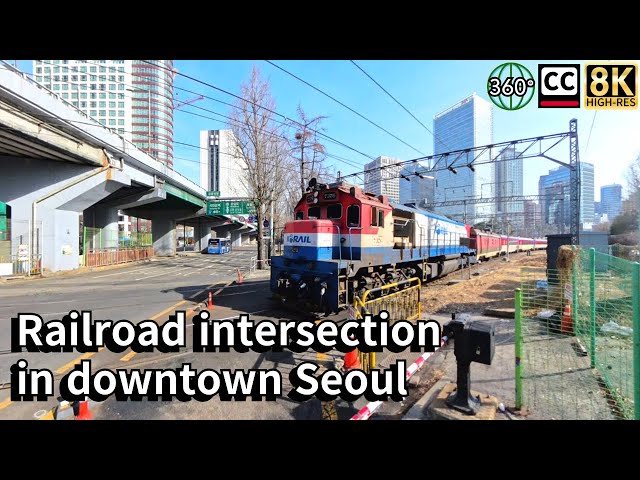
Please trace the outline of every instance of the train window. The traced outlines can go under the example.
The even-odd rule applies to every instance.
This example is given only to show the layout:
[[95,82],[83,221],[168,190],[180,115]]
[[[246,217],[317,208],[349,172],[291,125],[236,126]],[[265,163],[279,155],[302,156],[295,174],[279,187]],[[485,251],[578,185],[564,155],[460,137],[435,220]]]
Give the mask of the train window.
[[360,209],[358,205],[352,205],[347,208],[347,227],[355,227],[360,225]]
[[338,203],[339,204],[332,204],[327,206],[327,219],[340,219],[342,216],[342,205]]
[[371,207],[371,226],[378,226],[378,209],[375,207]]
[[304,217],[304,212],[302,211],[297,211],[295,215],[295,219],[298,220],[302,220]]
[[379,210],[378,213],[378,226],[382,228],[384,228],[384,212],[383,210]]
[[308,210],[308,217],[309,219],[313,218],[317,219],[321,218],[321,210],[319,206],[315,206],[313,207],[309,207]]

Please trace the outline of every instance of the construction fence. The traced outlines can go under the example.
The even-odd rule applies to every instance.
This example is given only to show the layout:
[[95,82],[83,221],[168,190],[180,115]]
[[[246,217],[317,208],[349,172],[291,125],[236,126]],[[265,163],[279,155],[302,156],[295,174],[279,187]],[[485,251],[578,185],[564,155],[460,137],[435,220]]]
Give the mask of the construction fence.
[[558,268],[553,270],[525,268],[522,272],[521,288],[516,291],[516,408],[523,408],[530,418],[551,419],[640,419],[640,264],[589,249],[563,247],[559,253]]
[[[361,299],[355,294],[353,307],[349,309],[349,318],[356,319],[363,319],[366,314],[374,316],[385,310],[389,313],[389,324],[391,325],[397,320],[406,320],[411,321],[421,318],[421,304],[420,300],[421,282],[419,278],[412,278],[407,280],[400,281],[377,288],[366,290]],[[359,360],[364,371],[368,372],[377,366],[376,357],[376,352],[367,353],[359,352]]]
[[127,236],[122,232],[106,229],[91,227],[83,227],[82,245],[83,265],[87,267],[95,267],[112,265],[148,259],[152,257],[154,252],[152,234],[148,233],[132,232]]

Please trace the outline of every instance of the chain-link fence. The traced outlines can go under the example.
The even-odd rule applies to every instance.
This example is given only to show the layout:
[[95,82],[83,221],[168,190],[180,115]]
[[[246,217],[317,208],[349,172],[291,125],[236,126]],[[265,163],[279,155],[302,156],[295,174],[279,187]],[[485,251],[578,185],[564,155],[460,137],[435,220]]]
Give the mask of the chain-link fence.
[[593,250],[563,248],[559,254],[558,268],[553,270],[537,269],[523,269],[521,287],[516,293],[516,385],[517,407],[523,407],[535,418],[574,419],[640,419],[640,264],[601,253]]
[[132,232],[127,235],[123,232],[113,230],[91,227],[83,227],[82,251],[84,266],[91,267],[104,266],[143,260],[153,256],[153,241],[151,233]]

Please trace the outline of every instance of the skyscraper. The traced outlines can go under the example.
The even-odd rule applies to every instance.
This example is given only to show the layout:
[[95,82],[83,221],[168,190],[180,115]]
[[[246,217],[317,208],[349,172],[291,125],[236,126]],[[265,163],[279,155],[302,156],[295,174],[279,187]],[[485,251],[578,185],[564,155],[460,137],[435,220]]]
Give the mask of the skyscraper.
[[[540,177],[539,182],[539,194],[541,199],[543,222],[548,225],[555,225],[559,231],[569,231],[570,223],[570,172],[569,168],[561,166],[551,170],[548,174]],[[580,212],[579,221],[583,229],[590,229],[594,219],[594,167],[591,163],[580,162],[579,176],[580,180]]]
[[511,225],[512,229],[517,231],[522,229],[524,222],[524,202],[509,200],[510,197],[523,195],[523,158],[517,158],[519,155],[514,146],[508,146],[499,155],[495,164],[495,179],[492,191],[496,199],[496,210],[497,222],[507,222]]
[[247,192],[246,182],[243,177],[243,161],[234,154],[235,146],[234,133],[229,129],[223,130],[200,130],[200,186],[208,191],[219,191],[221,197],[247,197]]
[[[434,116],[434,150],[436,154],[454,150],[460,150],[493,143],[493,110],[491,104],[474,93],[461,101]],[[466,198],[485,196],[489,194],[488,188],[494,183],[494,167],[493,163],[473,164],[474,171],[466,167],[465,159],[459,159],[456,163],[455,173],[449,170],[440,170],[435,173],[436,180],[435,201],[462,200]],[[474,204],[466,206],[466,216],[460,206],[437,207],[436,211],[445,215],[451,216],[458,220],[465,220],[470,223],[476,223],[488,220],[495,212],[495,204]],[[437,169],[448,167],[453,159],[442,159],[433,167]],[[480,162],[489,158],[484,154],[475,160]]]
[[619,184],[613,184],[609,185],[601,186],[600,199],[601,197],[600,213],[607,214],[608,221],[612,221],[617,216],[621,213],[622,207],[622,186]]
[[434,177],[421,174],[419,166],[411,168],[403,168],[401,173],[405,178],[400,177],[399,186],[400,203],[403,204],[410,202],[415,202],[417,206],[426,203],[433,203],[435,198],[435,179]]
[[80,109],[87,115],[126,138],[139,148],[158,160],[171,166],[173,161],[173,60],[33,60],[34,80],[59,95],[65,101]]
[[365,191],[379,195],[384,195],[388,196],[391,202],[398,202],[400,199],[400,180],[399,178],[401,167],[393,165],[401,160],[385,156],[381,156],[365,165],[365,171],[373,170],[365,173]]

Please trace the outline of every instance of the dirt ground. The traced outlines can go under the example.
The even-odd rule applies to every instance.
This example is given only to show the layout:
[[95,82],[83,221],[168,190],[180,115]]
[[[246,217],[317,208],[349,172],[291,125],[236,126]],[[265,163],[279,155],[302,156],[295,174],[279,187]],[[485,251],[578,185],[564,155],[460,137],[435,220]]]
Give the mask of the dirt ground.
[[[471,267],[471,271],[465,270],[453,273],[442,279],[429,283],[423,291],[423,310],[427,313],[451,313],[456,312],[479,313],[488,308],[514,308],[514,290],[520,286],[521,268],[526,267],[539,267],[544,268],[546,264],[546,251],[534,251],[530,257],[523,253],[511,254],[508,262],[504,261],[504,257],[496,258]],[[449,285],[452,281],[463,280],[456,284]]]

